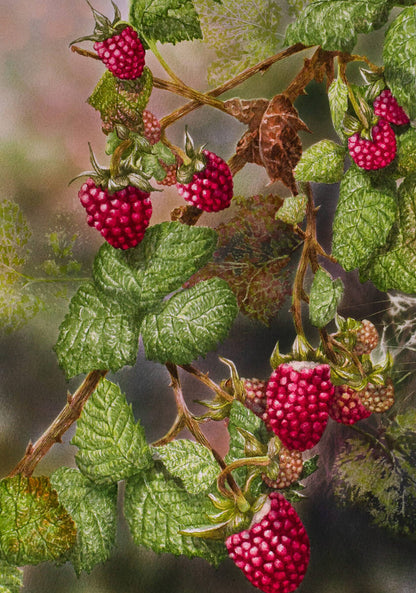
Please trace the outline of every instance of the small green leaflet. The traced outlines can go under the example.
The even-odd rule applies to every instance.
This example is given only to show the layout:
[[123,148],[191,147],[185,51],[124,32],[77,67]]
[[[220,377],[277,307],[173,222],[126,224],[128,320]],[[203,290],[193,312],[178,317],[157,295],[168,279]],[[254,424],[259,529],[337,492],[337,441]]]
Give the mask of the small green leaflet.
[[316,273],[313,280],[309,297],[309,314],[311,323],[316,327],[323,328],[333,319],[343,295],[344,287],[341,279],[333,280],[331,276],[324,269],[319,269]]
[[276,213],[276,218],[288,224],[293,225],[298,224],[302,222],[306,214],[307,198],[305,195],[299,194],[296,196],[290,196],[285,198],[282,205]]
[[328,140],[323,140],[308,148],[303,154],[294,171],[296,180],[301,182],[334,183],[339,182],[342,178],[344,170],[344,162],[346,154],[346,148]]
[[118,386],[105,379],[103,379],[85,406],[83,413],[77,423],[77,429],[71,443],[79,448],[76,458],[78,467],[85,476],[99,484],[110,484],[135,474],[148,467],[152,462],[150,450],[146,442],[143,428],[139,423],[135,423],[131,407]]
[[5,478],[0,483],[0,560],[19,566],[49,561],[61,562],[66,560],[66,556],[76,540],[76,531],[74,523],[63,506],[59,503],[56,492],[52,489],[48,478],[43,476],[26,478],[20,475],[10,478]]
[[142,327],[142,335],[147,359],[163,363],[172,362],[176,364],[189,364],[199,356],[204,356],[218,345],[227,335],[238,312],[238,306],[234,295],[225,281],[218,278],[214,278],[209,280],[200,282],[193,287],[178,293],[172,297],[155,313],[146,315]]
[[177,42],[188,41],[195,39],[202,39],[202,34],[197,13],[192,0],[130,0],[130,22],[137,30],[146,48],[147,44],[146,41],[177,44]]
[[70,302],[69,311],[60,327],[60,332],[55,348],[60,364],[65,371],[67,378],[92,370],[109,369],[115,371],[126,365],[133,365],[137,359],[139,328],[139,323],[135,316],[127,311],[123,304],[99,291],[93,283],[89,282],[81,286]]
[[399,177],[404,177],[416,173],[416,129],[411,127],[405,132],[397,136],[397,169]]
[[292,45],[296,43],[302,43],[308,46],[321,45],[323,49],[330,51],[335,50],[351,52],[357,41],[357,34],[366,33],[379,28],[386,23],[390,8],[391,0],[315,0],[308,5],[295,23],[290,24],[286,32],[285,45]]
[[400,13],[390,26],[386,34],[383,52],[384,70],[385,79],[388,86],[399,103],[405,110],[411,119],[416,118],[416,86],[415,82],[416,76],[416,6],[409,6]]
[[2,561],[0,561],[0,593],[19,593],[23,584],[23,571],[17,567]]
[[370,278],[378,289],[384,291],[395,289],[410,294],[416,292],[416,237],[415,233],[416,223],[416,176],[415,174],[404,179],[399,189],[399,205],[397,218],[392,230],[385,248],[372,259],[367,270],[363,273],[364,279]]
[[61,467],[51,476],[51,484],[58,493],[60,501],[70,513],[77,526],[77,541],[70,554],[70,559],[78,576],[83,571],[90,572],[95,565],[108,559],[115,543],[117,516],[117,488],[115,484],[108,487],[98,486],[86,478],[76,469]]
[[181,479],[187,492],[191,494],[198,494],[206,491],[211,487],[213,482],[221,470],[218,464],[215,460],[211,451],[199,443],[185,439],[180,439],[171,442],[164,446],[156,448],[155,450],[162,460],[171,475]]
[[[258,438],[262,423],[261,419],[255,415],[252,411],[245,407],[241,402],[234,400],[232,404],[229,420],[228,429],[230,437],[229,451],[226,457],[226,462],[229,463],[235,460],[246,457],[245,450],[245,440],[238,428],[241,428],[257,437]],[[247,468],[239,468],[233,472],[233,475],[241,486],[244,484],[247,474]]]
[[133,539],[136,545],[142,545],[158,553],[171,553],[175,555],[185,555],[189,557],[200,557],[204,558],[214,565],[218,565],[227,554],[224,543],[181,535],[179,532],[184,529],[206,526],[209,522],[207,514],[213,511],[213,507],[208,497],[204,494],[194,495],[187,492],[176,479],[169,477],[159,465],[150,472],[140,474],[129,479],[126,484],[125,501],[125,516],[130,528]]
[[344,140],[345,136],[343,130],[343,122],[344,116],[348,108],[348,87],[343,81],[339,73],[339,68],[338,70],[338,76],[331,84],[328,91],[328,96],[331,116],[334,128],[341,140]]
[[394,183],[387,185],[386,180],[380,182],[374,177],[355,166],[351,166],[341,182],[340,195],[333,226],[333,254],[346,271],[366,266],[376,249],[384,245],[394,221],[397,207]]

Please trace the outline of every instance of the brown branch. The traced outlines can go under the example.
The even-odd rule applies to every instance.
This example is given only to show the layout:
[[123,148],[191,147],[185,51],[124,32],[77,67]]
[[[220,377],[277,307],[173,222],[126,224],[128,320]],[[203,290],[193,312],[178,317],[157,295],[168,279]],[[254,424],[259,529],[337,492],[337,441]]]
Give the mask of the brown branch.
[[234,398],[219,386],[219,385],[209,378],[208,374],[203,372],[196,368],[191,365],[180,365],[180,369],[181,368],[192,375],[201,382],[207,386],[217,394],[224,399],[230,402],[234,402]]
[[104,370],[96,370],[89,373],[72,397],[70,393],[68,396],[68,402],[50,426],[36,442],[35,444],[29,443],[24,456],[15,467],[7,476],[12,477],[17,474],[21,474],[26,477],[31,476],[36,466],[55,443],[62,442],[62,436],[80,416],[83,408],[88,399],[96,389],[99,383],[108,371]]

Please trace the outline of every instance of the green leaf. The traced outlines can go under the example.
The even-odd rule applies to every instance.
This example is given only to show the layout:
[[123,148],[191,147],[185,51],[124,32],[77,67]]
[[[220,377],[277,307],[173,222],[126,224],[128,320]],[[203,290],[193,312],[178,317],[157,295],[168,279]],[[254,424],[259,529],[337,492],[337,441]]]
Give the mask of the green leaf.
[[71,443],[79,448],[76,458],[77,464],[82,473],[91,480],[100,484],[110,484],[140,472],[151,464],[151,453],[146,441],[144,431],[139,423],[135,423],[131,407],[118,386],[107,380],[103,379],[93,394],[89,399],[77,424],[77,429]]
[[213,482],[221,470],[211,451],[199,443],[185,439],[182,439],[173,441],[162,447],[158,447],[156,450],[170,474],[181,479],[186,490],[192,494],[198,494],[206,491],[211,487]]
[[58,494],[60,501],[70,513],[77,526],[77,541],[71,551],[70,558],[78,577],[82,571],[90,572],[95,565],[108,559],[115,544],[117,517],[117,488],[115,484],[108,487],[98,486],[86,478],[76,469],[61,467],[51,477],[51,484]]
[[399,103],[405,110],[411,119],[416,118],[416,87],[415,83],[416,75],[416,6],[409,6],[400,13],[392,23],[387,31],[383,50],[384,72],[385,79],[388,86]]
[[205,526],[209,523],[207,513],[212,512],[213,506],[205,494],[193,495],[187,492],[176,479],[171,478],[158,466],[150,472],[137,475],[127,480],[125,496],[125,514],[135,545],[142,545],[158,553],[171,553],[175,555],[185,555],[189,557],[202,557],[217,566],[226,555],[226,550],[223,543],[180,535],[180,531],[187,528],[195,528]]
[[316,0],[307,6],[296,22],[289,25],[286,34],[285,45],[290,45],[301,42],[305,45],[321,45],[323,49],[330,51],[336,50],[351,52],[357,41],[357,33],[368,33],[383,26],[386,22],[389,14],[390,0],[337,0]]
[[276,218],[288,224],[293,225],[298,224],[302,222],[306,214],[307,196],[299,194],[296,196],[290,196],[285,198],[282,205],[279,209],[276,214]]
[[343,295],[344,287],[341,279],[333,280],[331,276],[324,269],[319,269],[316,273],[313,280],[309,297],[309,312],[311,324],[316,327],[323,328],[333,319]]
[[137,30],[140,36],[145,37],[142,40],[146,46],[146,41],[158,41],[162,43],[170,43],[175,44],[178,42],[196,39],[202,39],[202,34],[199,22],[198,14],[195,10],[192,0],[130,0],[130,22]]
[[[262,420],[240,402],[235,399],[232,404],[229,419],[228,430],[230,437],[229,450],[225,461],[229,463],[241,458],[246,457],[245,450],[245,439],[238,429],[240,428],[250,433],[259,438],[262,425]],[[240,468],[233,471],[233,475],[240,486],[244,485],[247,475],[247,468]]]
[[176,294],[164,304],[158,312],[145,316],[142,328],[142,335],[147,359],[163,363],[170,362],[177,364],[189,364],[199,356],[204,356],[226,338],[238,311],[236,300],[226,282],[218,278],[214,278],[210,280],[200,282],[193,287]]
[[54,561],[59,562],[66,559],[66,555],[76,541],[76,532],[74,523],[63,506],[59,503],[56,492],[52,489],[48,478],[43,476],[26,478],[20,475],[10,478],[5,478],[0,483],[0,559],[14,565],[36,564],[47,561]]
[[331,116],[334,128],[340,138],[344,141],[345,137],[342,125],[345,113],[347,112],[348,106],[348,86],[343,82],[338,70],[338,76],[331,84],[328,90],[328,96]]
[[368,268],[364,273],[364,277],[369,277],[378,289],[384,291],[395,289],[410,294],[416,292],[416,238],[415,234],[416,222],[416,175],[411,175],[404,180],[399,189],[399,200],[398,215],[385,248],[371,260]]
[[177,222],[166,222],[152,226],[147,230],[143,240],[137,247],[125,251],[116,249],[105,243],[100,249],[94,263],[94,280],[101,290],[124,303],[132,311],[143,310],[147,311],[159,303],[161,299],[178,288],[194,273],[210,260],[217,244],[217,233],[208,227],[190,227]]
[[303,154],[294,171],[295,177],[298,181],[308,182],[306,181],[321,183],[336,183],[341,180],[344,172],[344,162],[346,154],[346,148],[328,140],[323,140],[308,148]]
[[23,584],[23,571],[17,567],[2,561],[0,561],[0,593],[19,593]]
[[278,3],[273,0],[263,0],[260,6],[256,1],[241,2],[234,0],[223,0],[221,4],[215,3],[211,0],[195,0],[195,5],[200,16],[204,40],[216,52],[217,60],[213,61],[209,67],[209,83],[219,85],[249,67],[276,53],[281,45],[282,36],[281,23],[281,8]]
[[397,207],[394,185],[381,181],[352,165],[345,175],[341,183],[339,201],[336,212],[333,227],[333,254],[345,270],[349,271],[353,269],[366,266],[375,250],[385,244],[388,235],[394,221]]
[[175,154],[162,142],[160,141],[152,146],[152,154],[156,155],[156,156],[168,166],[176,164],[176,159]]
[[138,319],[130,313],[126,313],[122,303],[108,297],[97,289],[93,283],[85,283],[79,289],[70,302],[69,311],[60,327],[60,332],[55,349],[58,359],[68,378],[93,370],[108,369],[115,371],[126,365],[133,365],[137,357],[139,332],[140,324]]
[[20,267],[26,262],[28,251],[27,245],[31,235],[31,233],[26,220],[18,205],[10,200],[5,200],[0,203],[0,266],[3,265],[10,267]]
[[397,168],[399,176],[404,177],[416,173],[416,130],[411,127],[405,132],[397,137]]

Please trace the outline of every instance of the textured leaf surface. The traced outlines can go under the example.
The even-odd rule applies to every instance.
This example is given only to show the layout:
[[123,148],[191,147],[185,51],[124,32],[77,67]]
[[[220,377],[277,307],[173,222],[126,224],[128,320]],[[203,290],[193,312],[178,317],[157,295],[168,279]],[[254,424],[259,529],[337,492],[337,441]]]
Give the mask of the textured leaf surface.
[[[262,420],[240,402],[236,400],[232,403],[229,420],[228,431],[230,436],[229,449],[228,453],[226,457],[226,462],[229,463],[235,460],[245,457],[245,440],[243,436],[238,430],[239,427],[259,438],[260,431],[262,426]],[[247,468],[240,468],[232,472],[240,486],[244,485],[247,475]]]
[[293,225],[301,223],[304,218],[306,214],[307,196],[299,194],[296,196],[290,196],[284,199],[283,203],[281,207],[276,214],[276,218],[288,224]]
[[397,207],[394,187],[378,181],[370,175],[352,166],[345,175],[341,183],[339,200],[333,226],[333,254],[346,271],[367,265],[375,250],[385,244],[388,235],[394,221]]
[[217,244],[217,233],[208,227],[190,227],[177,222],[166,222],[152,226],[147,230],[143,240],[137,247],[125,251],[112,248],[107,242],[101,247],[94,263],[94,279],[100,289],[118,300],[122,300],[131,311],[146,310],[158,303],[164,297],[181,286],[193,274],[210,260]]
[[79,468],[83,474],[92,480],[100,484],[111,484],[141,471],[151,465],[151,453],[145,439],[144,431],[140,424],[135,422],[132,411],[119,387],[107,380],[103,379],[84,407],[83,413],[77,423],[77,430],[71,442],[79,448],[76,459]]
[[114,299],[108,297],[99,291],[93,283],[87,283],[81,286],[70,302],[69,311],[60,327],[60,331],[57,343],[55,347],[59,362],[65,371],[67,378],[93,370],[108,369],[115,371],[126,365],[133,365],[136,360],[138,347],[139,323],[135,316],[124,312],[124,308]]
[[340,138],[344,140],[345,137],[342,126],[344,116],[348,108],[348,87],[343,81],[339,73],[338,76],[331,84],[328,91],[328,96],[331,116],[334,128]]
[[346,152],[345,148],[329,140],[323,140],[308,148],[303,154],[294,172],[296,180],[306,182],[308,181],[320,183],[336,183],[340,181],[343,175]]
[[242,3],[237,0],[224,0],[220,3],[216,3],[212,0],[195,0],[195,5],[200,16],[204,40],[215,50],[217,57],[211,64],[209,68],[209,83],[219,85],[249,67],[276,53],[281,44],[282,34],[280,27],[282,10],[278,3],[273,0],[263,0],[261,4],[253,0],[248,0]]
[[125,503],[125,515],[135,543],[149,548],[158,553],[169,553],[191,557],[201,557],[216,565],[227,555],[225,547],[223,543],[185,536],[178,532],[184,529],[201,527],[209,523],[207,513],[213,510],[212,504],[205,494],[193,495],[187,492],[176,479],[171,478],[159,467],[150,472],[141,474],[129,479],[126,484]]
[[386,248],[374,257],[365,273],[380,290],[396,289],[406,293],[416,293],[416,237],[415,233],[416,223],[416,174],[406,178],[399,189],[399,205],[397,218],[387,242]]
[[202,32],[200,27],[198,15],[194,7],[192,0],[131,0],[130,5],[130,22],[137,30],[140,36],[145,36],[143,40],[146,46],[146,39],[166,43],[176,44],[177,42],[196,39],[202,39]]
[[407,131],[397,137],[397,164],[398,174],[403,177],[416,173],[416,129],[410,127]]
[[23,571],[15,566],[10,565],[6,562],[0,561],[0,593],[19,593],[23,584]]
[[206,491],[211,487],[213,482],[221,471],[210,450],[196,442],[184,439],[173,441],[162,447],[158,447],[156,450],[170,474],[181,479],[186,490],[192,494],[198,494]]
[[115,544],[117,515],[117,488],[115,484],[108,487],[98,486],[86,478],[76,469],[61,467],[51,476],[52,487],[58,492],[59,499],[71,515],[77,526],[77,541],[70,554],[70,559],[78,576],[83,571],[90,572],[95,565],[108,559]]
[[390,26],[386,34],[383,52],[383,59],[385,68],[384,72],[386,83],[399,103],[405,110],[412,119],[416,117],[416,87],[415,83],[416,75],[416,6],[409,6],[399,14]]
[[217,276],[226,280],[236,297],[241,312],[268,325],[277,314],[291,290],[289,265],[291,261],[290,256],[298,243],[298,239],[291,228],[285,224],[275,220],[276,213],[282,204],[282,199],[275,195],[264,196],[259,195],[249,198],[234,198],[237,213],[231,220],[218,226],[219,244],[214,256],[214,261],[193,276],[188,284],[192,285],[201,280]]
[[149,314],[145,317],[142,328],[142,335],[147,358],[163,363],[170,361],[176,364],[188,364],[200,356],[204,356],[226,338],[234,320],[238,312],[238,308],[235,297],[225,281],[217,278],[198,283],[193,287],[178,293],[168,300],[161,310],[154,314]]
[[47,561],[62,561],[76,541],[76,531],[74,523],[63,506],[59,503],[56,492],[52,489],[48,478],[43,476],[26,478],[20,475],[10,478],[5,478],[0,483],[0,559],[15,565],[36,564]]
[[319,269],[315,274],[309,297],[309,312],[311,324],[317,327],[322,328],[330,322],[334,318],[339,304],[342,298],[344,290],[343,284],[341,279],[334,280],[326,271]]
[[316,0],[307,6],[295,23],[289,25],[286,34],[285,44],[290,45],[300,42],[306,45],[321,45],[324,50],[336,50],[351,52],[357,41],[357,33],[368,33],[383,26],[388,18],[390,6],[390,0],[337,0]]

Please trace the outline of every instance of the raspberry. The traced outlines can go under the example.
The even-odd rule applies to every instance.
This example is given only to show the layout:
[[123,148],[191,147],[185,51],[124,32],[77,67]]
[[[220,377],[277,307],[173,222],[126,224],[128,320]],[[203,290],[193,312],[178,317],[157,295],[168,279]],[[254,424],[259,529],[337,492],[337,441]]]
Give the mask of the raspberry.
[[145,60],[145,50],[135,30],[131,27],[127,25],[120,33],[101,41],[96,41],[93,46],[99,57],[103,62],[111,73],[118,78],[131,80],[140,77],[143,71]]
[[367,320],[363,320],[361,327],[357,330],[356,335],[356,341],[353,351],[358,355],[368,354],[378,346],[379,336],[376,328],[373,323]]
[[254,378],[252,379],[242,379],[243,383],[243,388],[245,392],[245,406],[262,419],[266,410],[267,398],[266,394],[267,382]]
[[326,364],[318,364],[311,362],[303,362],[295,361],[290,363],[283,363],[272,373],[267,386],[267,406],[266,413],[268,425],[288,449],[302,451],[309,449],[316,445],[324,432],[328,419],[328,409],[335,389],[330,381],[330,367]]
[[158,119],[148,110],[143,110],[144,137],[153,145],[160,141],[161,135],[161,127]]
[[253,522],[249,529],[229,536],[225,542],[229,555],[251,583],[265,593],[291,593],[297,588],[303,579],[308,566],[310,555],[310,545],[307,533],[298,515],[293,507],[280,493],[274,492],[269,497],[261,511],[253,517]]
[[167,186],[171,186],[176,184],[177,183],[177,179],[176,175],[177,165],[169,165],[169,166],[162,162],[160,162],[161,166],[166,170],[166,177],[162,180],[156,182],[160,185]]
[[233,180],[231,172],[226,162],[218,156],[210,151],[204,150],[203,153],[206,159],[206,163],[205,167],[202,171],[195,173],[190,183],[185,184],[177,183],[178,192],[184,199],[203,211],[210,212],[214,212],[222,210],[229,207],[233,194]]
[[368,383],[365,389],[359,392],[359,396],[363,405],[371,412],[381,413],[390,409],[394,402],[394,386],[392,381],[389,377],[386,381],[385,385],[375,385],[371,383]]
[[149,198],[150,194],[142,191],[132,186],[127,187],[111,194],[107,190],[97,186],[92,178],[88,178],[81,188],[78,195],[81,202],[88,214],[87,221],[89,225],[97,229],[110,245],[116,248],[126,249],[136,246],[143,238],[152,213],[152,206]]
[[280,489],[288,487],[299,479],[303,469],[302,453],[300,451],[290,450],[285,447],[282,447],[279,453],[279,473],[277,479],[275,480],[270,479],[266,474],[262,474],[263,481],[271,488]]
[[368,417],[371,415],[371,411],[364,407],[360,398],[360,392],[355,391],[347,385],[335,386],[334,396],[329,408],[329,416],[339,423],[350,425],[354,424],[360,420]]
[[409,119],[402,107],[399,106],[397,101],[389,89],[384,89],[381,93],[373,102],[374,113],[388,122],[397,125],[405,125],[409,123]]
[[352,135],[348,140],[348,147],[351,157],[358,166],[366,170],[375,170],[386,167],[394,160],[396,153],[396,140],[394,132],[389,123],[385,120],[380,118],[378,122],[372,129],[371,133],[372,137],[372,141],[361,137],[358,132]]

